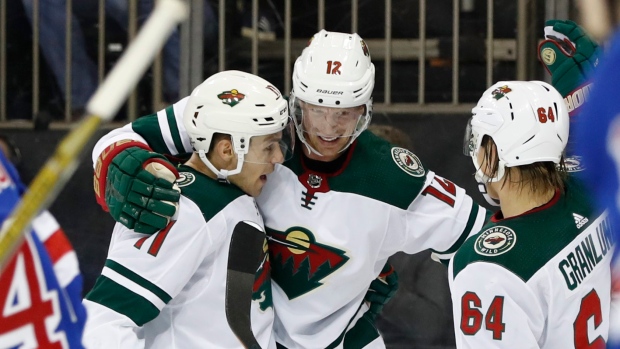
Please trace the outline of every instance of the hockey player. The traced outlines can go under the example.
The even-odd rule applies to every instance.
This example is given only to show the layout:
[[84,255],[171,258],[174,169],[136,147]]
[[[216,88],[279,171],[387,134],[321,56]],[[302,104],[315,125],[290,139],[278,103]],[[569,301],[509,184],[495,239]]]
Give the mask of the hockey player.
[[561,95],[548,84],[536,81],[528,82],[497,82],[484,93],[475,108],[466,134],[465,153],[472,157],[478,180],[484,182],[490,195],[500,200],[500,209],[477,235],[470,237],[457,252],[449,266],[449,278],[452,295],[457,348],[605,348],[609,326],[610,286],[610,264],[613,248],[613,240],[607,215],[594,208],[581,185],[566,176],[562,155],[568,140],[569,130],[569,116]]
[[[253,250],[233,250],[234,239],[242,239],[248,228],[260,231],[259,257],[263,258],[254,280],[250,314],[252,331],[257,345],[263,348],[276,348],[273,333],[274,312],[272,303],[270,271],[263,222],[253,198],[258,196],[267,182],[267,177],[288,153],[286,138],[289,118],[287,103],[279,91],[264,79],[240,71],[225,71],[212,76],[195,89],[187,100],[182,126],[187,132],[194,152],[189,160],[178,168],[178,186],[181,192],[178,211],[163,230],[154,235],[139,234],[118,223],[115,227],[105,266],[93,289],[83,301],[90,315],[84,339],[93,348],[244,348],[247,343],[242,343],[228,321],[230,307],[241,307],[244,300],[229,305],[228,293],[232,286],[227,271],[230,267],[229,256],[255,255]],[[135,145],[117,156],[119,162],[142,166],[140,144]],[[147,162],[159,161],[156,156]]]
[[[267,230],[272,271],[274,305],[277,310],[274,330],[280,346],[288,348],[383,348],[384,344],[371,319],[364,298],[369,285],[381,272],[389,256],[399,251],[413,253],[432,248],[443,258],[449,258],[466,237],[481,228],[486,213],[460,187],[425,168],[417,157],[409,150],[391,145],[365,130],[371,118],[374,69],[366,44],[358,35],[321,31],[315,35],[294,65],[293,88],[289,102],[300,143],[292,159],[271,173],[262,193],[257,199]],[[116,159],[128,150],[113,149],[118,155],[110,157],[116,140],[132,139],[147,143],[156,152],[178,154],[189,150],[186,133],[178,118],[183,111],[193,113],[195,108],[183,100],[154,116],[141,119],[104,137],[93,152],[95,160],[100,156],[96,177],[100,202],[107,202],[111,212],[129,224],[156,225],[145,207],[159,200],[121,188],[120,195],[105,195],[104,186],[119,188],[118,178],[136,183],[136,172],[122,167]],[[133,195],[140,197],[144,205],[126,205]],[[113,213],[119,205],[126,208]]]
[[[86,313],[81,303],[82,281],[75,252],[58,223],[48,211],[43,211],[32,221],[32,233],[26,234],[25,240],[0,273],[0,348],[83,348],[82,337]],[[9,162],[2,151],[0,151],[0,222],[4,221],[11,212],[25,189],[13,164]]]

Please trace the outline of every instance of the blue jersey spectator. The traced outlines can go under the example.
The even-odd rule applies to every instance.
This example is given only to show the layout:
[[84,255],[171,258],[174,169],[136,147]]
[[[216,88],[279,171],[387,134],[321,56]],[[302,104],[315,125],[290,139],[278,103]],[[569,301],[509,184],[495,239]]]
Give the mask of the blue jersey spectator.
[[[83,348],[81,340],[86,317],[86,313],[81,303],[82,279],[79,271],[77,257],[60,226],[49,212],[45,211],[36,217],[32,224],[32,230],[26,236],[15,255],[11,258],[0,274],[0,348]],[[8,161],[3,152],[0,152],[0,222],[4,221],[18,202],[25,189],[14,166]]]

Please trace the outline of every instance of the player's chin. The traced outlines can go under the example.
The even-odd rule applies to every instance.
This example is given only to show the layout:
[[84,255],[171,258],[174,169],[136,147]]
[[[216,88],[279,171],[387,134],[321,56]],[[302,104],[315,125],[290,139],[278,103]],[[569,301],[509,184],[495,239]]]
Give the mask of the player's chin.
[[348,138],[343,137],[341,138],[340,138],[335,142],[326,146],[323,144],[319,144],[318,149],[317,150],[325,157],[330,158],[336,156],[338,156],[346,146],[348,142]]
[[251,189],[249,194],[254,197],[256,197],[260,195],[267,181],[267,175],[263,174],[257,179]]

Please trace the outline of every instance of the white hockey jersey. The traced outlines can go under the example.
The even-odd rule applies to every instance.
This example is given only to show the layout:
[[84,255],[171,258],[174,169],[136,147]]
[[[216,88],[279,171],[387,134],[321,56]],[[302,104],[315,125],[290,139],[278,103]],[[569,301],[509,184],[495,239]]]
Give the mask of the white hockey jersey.
[[[331,163],[316,162],[303,157],[299,145],[293,158],[270,174],[262,193],[257,199],[267,230],[272,271],[274,306],[276,310],[275,332],[277,342],[287,348],[342,348],[385,347],[373,324],[358,320],[368,308],[362,300],[371,282],[377,277],[389,256],[399,251],[414,253],[431,248],[443,258],[450,258],[468,235],[480,231],[486,213],[461,188],[425,169],[419,159],[408,150],[393,146],[369,132],[363,132],[342,157]],[[186,99],[154,115],[142,117],[132,124],[113,131],[100,140],[93,153],[95,161],[103,149],[120,139],[131,139],[147,143],[154,151],[173,155],[191,151],[187,135],[183,127],[182,114]],[[345,338],[347,330],[356,334]]]
[[457,348],[462,349],[496,348],[545,349],[573,349],[591,348],[604,349],[608,336],[610,304],[610,263],[613,251],[613,237],[606,213],[596,213],[578,183],[570,181],[564,194],[559,193],[547,204],[518,216],[504,219],[497,213],[480,233],[468,239],[450,262],[449,277],[452,299]]
[[[89,314],[84,337],[88,348],[159,348],[163,349],[210,348],[244,348],[228,325],[225,310],[226,283],[229,248],[233,230],[240,221],[250,221],[263,228],[263,222],[253,199],[234,186],[220,183],[187,166],[181,166],[178,184],[182,192],[177,214],[165,229],[152,236],[136,233],[119,224],[115,226],[105,266],[93,289],[83,301]],[[251,310],[252,331],[262,348],[275,348],[273,329],[274,316],[268,255],[257,272]]]

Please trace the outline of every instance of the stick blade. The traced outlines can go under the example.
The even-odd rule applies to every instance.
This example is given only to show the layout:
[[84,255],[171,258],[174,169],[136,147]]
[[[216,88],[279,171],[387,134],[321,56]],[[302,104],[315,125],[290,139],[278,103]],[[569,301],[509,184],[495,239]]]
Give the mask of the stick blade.
[[264,248],[266,241],[265,233],[257,228],[253,222],[239,222],[233,230],[229,251],[227,272],[225,306],[227,320],[232,330],[246,348],[255,349],[261,348],[254,336],[251,326],[251,312],[253,288],[257,272],[267,253]]

